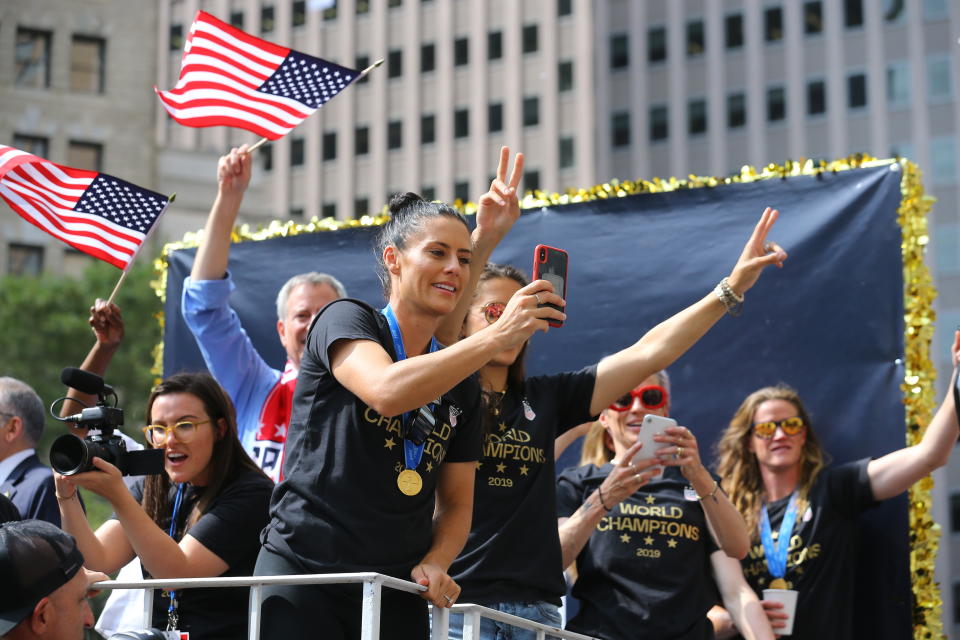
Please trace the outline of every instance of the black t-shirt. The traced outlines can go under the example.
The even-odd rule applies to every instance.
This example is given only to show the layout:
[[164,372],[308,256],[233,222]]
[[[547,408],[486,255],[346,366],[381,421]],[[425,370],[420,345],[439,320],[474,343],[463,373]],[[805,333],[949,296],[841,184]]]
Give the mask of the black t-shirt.
[[[662,479],[653,481],[613,508],[602,519],[576,559],[578,577],[571,593],[580,600],[580,611],[567,625],[567,629],[608,640],[703,640],[713,638],[713,629],[705,615],[715,601],[709,556],[718,548],[708,530],[706,517],[694,491],[677,467],[667,467]],[[589,465],[568,469],[558,477],[558,517],[570,517],[610,473],[613,465]]]
[[[785,578],[789,588],[799,591],[793,634],[789,637],[798,640],[833,638],[841,640],[853,637],[852,600],[856,569],[860,514],[875,503],[867,472],[868,458],[826,469],[819,474],[808,495],[810,506],[798,518],[791,537]],[[756,539],[742,564],[747,581],[760,597],[772,578],[768,571],[763,544]],[[789,496],[768,504],[768,513],[772,531],[778,531],[789,501]]]
[[560,434],[590,419],[589,408],[596,377],[596,365],[581,371],[528,378],[521,393],[507,391],[498,407],[500,413],[485,441],[476,477],[472,529],[464,549],[451,568],[451,574],[462,589],[460,599],[465,602],[484,603],[549,600],[559,605],[565,591],[560,544],[556,523],[556,481],[553,440]]
[[285,448],[284,479],[276,488],[271,503],[271,521],[264,534],[264,547],[311,572],[375,571],[409,580],[409,572],[431,548],[435,490],[439,470],[443,462],[475,462],[480,456],[479,386],[474,376],[455,385],[434,408],[436,427],[427,440],[417,471],[423,479],[423,489],[415,496],[404,495],[397,486],[397,476],[405,467],[401,416],[382,416],[340,384],[330,372],[329,349],[336,341],[361,339],[377,342],[396,360],[390,329],[383,315],[363,302],[342,298],[324,307],[309,332],[293,402],[293,410]]
[[[244,471],[232,482],[224,487],[205,513],[188,530],[184,531],[185,524],[204,489],[188,485],[185,489],[177,519],[177,529],[175,538],[178,542],[188,533],[230,566],[220,577],[251,576],[260,547],[259,536],[268,520],[268,507],[273,484],[269,478],[258,472]],[[182,589],[177,592],[179,623],[178,630],[189,632],[197,640],[218,639],[233,639],[245,637],[247,632],[249,589],[236,587]],[[152,626],[165,629],[170,601],[167,591],[155,590]],[[130,487],[135,500],[142,502],[145,478],[139,476]],[[165,532],[169,531],[172,511],[158,524]],[[173,504],[176,489],[171,488],[169,504]]]

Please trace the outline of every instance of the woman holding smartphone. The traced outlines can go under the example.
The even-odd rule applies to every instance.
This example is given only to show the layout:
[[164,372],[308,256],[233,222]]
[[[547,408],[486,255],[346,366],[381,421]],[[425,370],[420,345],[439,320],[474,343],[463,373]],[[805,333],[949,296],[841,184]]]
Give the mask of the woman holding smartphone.
[[[147,576],[155,578],[179,578],[251,575],[260,545],[259,536],[268,519],[268,503],[273,484],[244,452],[237,435],[234,408],[224,390],[206,373],[172,375],[153,389],[147,404],[148,426],[143,429],[149,447],[164,449],[164,470],[162,474],[137,478],[129,490],[117,467],[96,456],[92,461],[97,470],[69,476],[54,474],[63,530],[74,536],[88,568],[111,573],[138,557]],[[246,636],[248,600],[247,589],[224,587],[159,592],[154,600],[153,626],[181,630],[197,638],[230,639]],[[108,499],[116,515],[93,532],[77,497],[77,487],[92,491]]]
[[[582,450],[581,466],[563,471],[558,480],[557,512],[564,567],[577,563],[573,594],[580,602],[580,611],[567,625],[567,629],[612,640],[668,638],[712,639],[713,626],[707,615],[715,601],[713,574],[724,602],[747,638],[774,637],[760,602],[744,580],[738,561],[748,553],[748,536],[741,517],[702,463],[695,434],[666,418],[670,409],[669,382],[665,371],[651,376],[600,413],[599,421],[591,426]],[[659,434],[644,444],[639,435],[650,428]]]
[[[767,265],[781,265],[787,254],[765,239],[778,213],[768,208],[762,215],[729,278],[714,292],[650,330],[637,343],[580,371],[526,378],[524,371],[525,341],[498,353],[480,370],[484,423],[483,456],[477,466],[473,524],[466,546],[450,571],[463,589],[462,599],[547,624],[559,625],[558,605],[565,590],[560,539],[557,532],[554,439],[576,426],[589,420],[635,386],[682,355],[754,284]],[[462,336],[469,341],[497,327],[511,297],[528,286],[522,272],[510,266],[488,265],[465,311]],[[480,637],[486,639],[516,632],[512,627],[484,619]],[[627,481],[635,491],[645,480],[638,469]],[[459,637],[459,617],[451,620],[451,636]],[[746,533],[742,534],[742,548],[746,552]]]
[[[462,547],[470,527],[476,462],[480,452],[480,420],[477,385],[471,377],[494,354],[525,342],[536,330],[547,330],[547,320],[562,320],[563,312],[537,308],[538,300],[563,305],[546,283],[535,283],[516,292],[505,307],[502,320],[494,329],[442,349],[434,338],[442,320],[454,310],[469,281],[475,244],[463,216],[453,208],[409,193],[396,196],[390,202],[391,219],[383,226],[375,248],[388,305],[379,311],[357,300],[343,299],[328,304],[313,322],[301,363],[285,454],[284,479],[273,493],[270,521],[256,568],[257,575],[374,571],[417,582],[427,588],[422,597],[385,588],[381,603],[381,638],[426,638],[429,631],[426,601],[444,608],[456,603],[460,590],[447,571]],[[357,638],[361,628],[361,595],[359,585],[273,586],[264,589],[263,638],[268,639],[314,638],[320,628],[324,638]],[[497,202],[488,202],[480,219],[482,229],[501,212]],[[510,151],[504,150],[500,170],[505,173]]]
[[[919,443],[874,459],[869,458],[833,466],[827,464],[827,455],[820,446],[809,414],[796,391],[785,386],[765,387],[750,394],[742,403],[720,440],[718,470],[732,501],[746,520],[752,543],[758,551],[742,562],[751,587],[760,595],[765,588],[798,591],[792,639],[855,638],[853,614],[848,595],[854,587],[860,514],[877,502],[894,497],[948,461],[958,439],[957,409],[953,392],[960,363],[960,331],[956,331],[950,357],[955,369],[947,393]],[[785,616],[781,604],[764,600],[775,629],[783,626]],[[780,547],[774,540],[790,539],[789,547]]]

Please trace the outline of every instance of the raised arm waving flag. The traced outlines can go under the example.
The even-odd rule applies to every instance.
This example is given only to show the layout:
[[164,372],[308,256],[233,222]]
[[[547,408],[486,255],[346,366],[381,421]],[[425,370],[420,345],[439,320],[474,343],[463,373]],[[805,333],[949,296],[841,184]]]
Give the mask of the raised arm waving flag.
[[254,37],[202,11],[198,11],[186,42],[179,80],[174,90],[162,91],[154,87],[168,113],[179,123],[193,127],[228,126],[246,129],[270,140],[281,138],[358,77],[360,72]]
[[122,269],[129,265],[158,218],[166,209],[169,199],[165,196],[106,174],[61,166],[16,148],[0,145],[0,195],[14,211],[29,222],[73,247]]

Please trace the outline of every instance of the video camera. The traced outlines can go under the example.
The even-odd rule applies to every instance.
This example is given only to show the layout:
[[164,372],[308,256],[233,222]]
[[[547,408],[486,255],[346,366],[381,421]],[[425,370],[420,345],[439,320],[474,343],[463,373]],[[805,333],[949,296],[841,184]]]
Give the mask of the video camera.
[[[67,398],[60,398],[50,405],[50,413],[59,422],[74,422],[78,428],[96,429],[100,432],[82,439],[72,434],[61,435],[52,443],[50,451],[50,464],[60,474],[67,476],[97,469],[92,464],[93,457],[99,457],[117,467],[123,475],[152,475],[164,472],[163,449],[148,449],[141,451],[127,451],[126,444],[121,436],[114,434],[114,430],[123,424],[123,410],[117,407],[117,394],[100,376],[70,366],[61,372],[61,382],[67,386],[87,394],[96,395],[98,399],[96,406],[84,408],[81,413],[61,418],[55,413],[55,406]],[[113,397],[112,407],[107,405],[107,397]]]

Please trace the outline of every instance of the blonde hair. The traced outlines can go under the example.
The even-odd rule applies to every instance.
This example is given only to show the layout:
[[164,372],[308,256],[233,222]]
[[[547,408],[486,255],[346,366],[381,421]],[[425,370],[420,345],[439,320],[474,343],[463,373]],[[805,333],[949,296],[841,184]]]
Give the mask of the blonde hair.
[[755,412],[762,403],[771,400],[784,400],[795,406],[806,427],[806,438],[801,454],[801,469],[798,496],[798,513],[803,514],[807,509],[809,492],[819,473],[826,465],[826,456],[813,430],[809,415],[795,390],[785,385],[778,385],[760,389],[750,394],[742,403],[722,435],[717,447],[718,462],[717,473],[722,479],[723,488],[733,504],[742,515],[752,538],[757,541],[761,506],[765,497],[765,491],[756,456],[749,448]]
[[[584,466],[590,464],[600,467],[610,462],[614,456],[612,442],[608,443],[606,430],[599,419],[592,423],[585,436],[581,451],[579,466]],[[669,400],[668,405],[672,402],[670,379],[666,370],[662,370],[655,373],[661,386],[667,390]],[[608,408],[602,411],[610,411]]]

